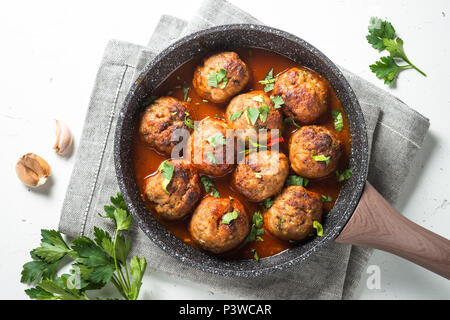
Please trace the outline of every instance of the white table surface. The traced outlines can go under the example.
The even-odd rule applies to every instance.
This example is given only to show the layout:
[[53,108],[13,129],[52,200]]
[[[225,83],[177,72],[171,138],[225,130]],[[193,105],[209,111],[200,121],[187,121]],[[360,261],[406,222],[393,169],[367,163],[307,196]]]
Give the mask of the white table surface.
[[[0,268],[1,298],[18,299],[27,298],[23,291],[27,287],[19,282],[21,267],[29,259],[28,252],[39,244],[40,228],[57,228],[60,210],[75,158],[61,158],[54,153],[53,119],[60,119],[69,124],[77,142],[80,137],[92,87],[105,45],[109,39],[114,38],[145,45],[161,14],[168,13],[187,19],[191,18],[201,1],[110,1],[5,1],[0,4],[0,32],[2,43],[0,54],[1,73],[0,80],[0,191],[1,199]],[[450,40],[450,2],[445,0],[413,1],[409,0],[271,1],[233,1],[265,23],[298,35],[324,52],[329,58],[380,87],[387,88],[370,71],[368,66],[381,56],[365,41],[369,17],[375,15],[390,20],[405,43],[405,50],[411,61],[428,74],[426,79],[413,70],[401,73],[396,89],[387,89],[431,120],[431,127],[418,160],[418,168],[408,180],[408,191],[399,210],[411,220],[445,237],[450,238]],[[379,266],[381,271],[381,289],[369,290],[366,286],[367,273],[363,275],[356,299],[450,299],[450,282],[422,268],[390,254],[376,251],[369,264]],[[142,297],[151,299],[232,298],[225,293],[215,292],[149,269],[142,290]],[[26,152],[34,152],[47,159],[53,170],[53,176],[49,184],[40,189],[30,190],[22,185],[16,177],[14,167],[18,158]]]

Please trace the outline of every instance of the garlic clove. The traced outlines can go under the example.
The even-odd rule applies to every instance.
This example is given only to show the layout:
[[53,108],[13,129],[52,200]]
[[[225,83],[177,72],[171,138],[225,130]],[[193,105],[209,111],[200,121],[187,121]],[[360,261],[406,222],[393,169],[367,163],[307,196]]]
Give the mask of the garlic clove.
[[48,179],[51,174],[51,169],[48,163],[42,158],[35,154],[31,153],[27,153],[19,159],[16,165],[16,173],[21,182],[26,185],[30,187],[37,187],[43,185]]
[[72,135],[70,130],[67,125],[63,122],[58,120],[56,120],[56,129],[55,127],[56,140],[55,144],[53,148],[58,154],[63,156],[67,154],[68,150],[69,151],[73,141]]

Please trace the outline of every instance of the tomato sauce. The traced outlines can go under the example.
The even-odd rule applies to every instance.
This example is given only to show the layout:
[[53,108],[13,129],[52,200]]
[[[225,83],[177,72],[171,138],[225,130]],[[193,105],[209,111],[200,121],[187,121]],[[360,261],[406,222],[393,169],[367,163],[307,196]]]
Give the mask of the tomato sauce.
[[[159,87],[152,95],[159,96],[169,95],[183,101],[184,97],[183,82],[190,88],[187,95],[191,100],[188,104],[188,111],[193,121],[200,121],[207,117],[223,119],[227,104],[217,104],[205,101],[197,95],[192,85],[192,80],[195,68],[201,61],[202,56],[189,61],[173,72]],[[155,218],[171,233],[186,244],[199,249],[193,242],[188,229],[190,215],[181,221],[169,222],[162,219],[155,214],[150,203],[143,196],[146,178],[156,173],[161,163],[169,158],[159,153],[144,143],[139,137],[136,130],[134,139],[133,152],[133,162],[137,185],[150,214],[154,214]],[[281,55],[260,49],[252,48],[242,48],[235,50],[242,60],[248,65],[251,75],[248,86],[242,93],[254,90],[263,90],[264,86],[258,82],[264,79],[272,67],[274,76],[292,67],[300,67],[297,63]],[[252,242],[242,245],[223,256],[229,259],[254,259],[252,248],[256,250],[260,258],[271,256],[281,252],[295,245],[302,245],[279,240],[266,231],[262,237],[264,241],[260,242]],[[341,158],[338,170],[347,170],[350,150],[350,136],[348,124],[341,102],[332,86],[328,82],[330,95],[329,104],[330,110],[340,110],[344,119],[344,129],[339,132],[334,129],[334,121],[330,111],[326,112],[315,124],[324,126],[334,133],[343,144],[345,152]],[[221,197],[226,198],[230,196],[239,199],[244,206],[251,222],[254,211],[264,212],[263,206],[259,203],[251,202],[231,187],[231,173],[219,178],[211,177]],[[342,185],[333,174],[326,178],[315,180],[310,180],[307,189],[317,193],[332,197],[333,201],[324,203],[324,216],[331,210],[340,192]],[[290,124],[285,126],[283,133],[284,142],[280,142],[280,151],[288,155],[288,142],[291,135],[297,128]],[[291,170],[291,174],[296,174]]]

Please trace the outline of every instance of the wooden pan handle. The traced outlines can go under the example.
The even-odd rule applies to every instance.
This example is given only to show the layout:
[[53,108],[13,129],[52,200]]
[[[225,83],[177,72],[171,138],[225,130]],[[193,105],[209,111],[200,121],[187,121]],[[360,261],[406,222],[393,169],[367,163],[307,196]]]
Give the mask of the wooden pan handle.
[[385,251],[392,253],[411,261],[450,280],[450,240],[444,238],[422,227],[407,219],[389,204],[376,190],[369,182],[366,182],[365,190],[357,207],[354,213],[340,234],[336,239],[337,242],[379,249]]

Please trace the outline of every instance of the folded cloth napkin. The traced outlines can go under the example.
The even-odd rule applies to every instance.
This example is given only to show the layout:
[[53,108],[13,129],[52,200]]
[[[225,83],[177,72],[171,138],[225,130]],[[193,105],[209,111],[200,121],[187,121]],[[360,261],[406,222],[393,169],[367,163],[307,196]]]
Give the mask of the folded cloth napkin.
[[[59,230],[69,236],[93,235],[93,225],[110,228],[97,214],[109,200],[109,196],[118,191],[113,162],[113,139],[117,115],[129,88],[141,70],[158,52],[183,35],[215,25],[235,23],[262,24],[247,13],[223,0],[205,0],[192,22],[188,22],[169,16],[163,16],[146,47],[114,40],[108,43],[98,72],[77,154],[77,158],[62,209]],[[135,223],[131,229],[134,245],[132,252],[147,257],[150,271],[155,270],[206,286],[205,290],[221,293],[227,293],[238,299],[346,299],[351,298],[372,251],[368,249],[335,243],[331,243],[318,252],[308,260],[289,269],[262,277],[249,279],[229,278],[202,272],[185,265],[180,261],[168,255],[148,239]],[[371,149],[369,180],[391,204],[395,205],[404,187],[404,182],[410,171],[410,165],[420,148],[429,126],[428,120],[391,95],[346,70],[342,71],[357,95],[365,117]]]

